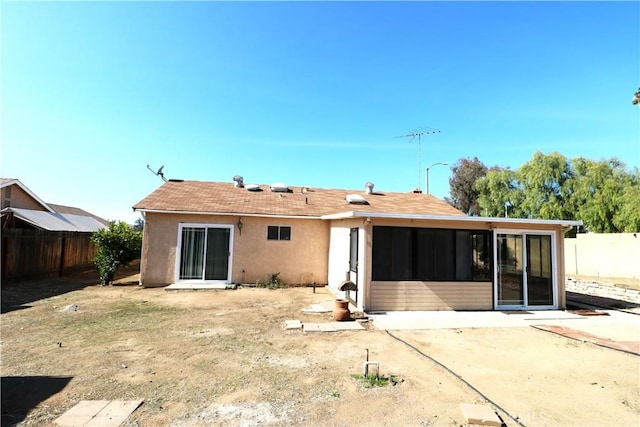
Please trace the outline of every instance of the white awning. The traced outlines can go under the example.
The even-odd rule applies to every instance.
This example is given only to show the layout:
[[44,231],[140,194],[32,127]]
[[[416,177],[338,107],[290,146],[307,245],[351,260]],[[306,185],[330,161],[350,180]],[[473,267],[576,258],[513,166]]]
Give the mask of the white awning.
[[503,223],[526,226],[527,225],[553,225],[567,227],[574,227],[583,225],[582,220],[554,220],[536,219],[514,218],[488,217],[459,215],[437,215],[415,214],[367,212],[353,211],[348,211],[340,213],[327,215],[323,215],[320,219],[327,220],[332,220],[354,218],[402,219],[421,220],[431,220],[450,221],[480,223]]

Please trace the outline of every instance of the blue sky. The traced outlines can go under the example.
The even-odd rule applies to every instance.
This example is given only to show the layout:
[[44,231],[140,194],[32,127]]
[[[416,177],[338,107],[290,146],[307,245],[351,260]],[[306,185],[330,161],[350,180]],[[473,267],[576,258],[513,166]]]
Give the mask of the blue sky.
[[[166,177],[227,182],[240,173],[247,183],[303,185],[315,187],[361,189],[370,180],[378,191],[409,191],[424,184],[425,166],[476,156],[487,165],[518,167],[539,151],[596,159],[618,157],[630,167],[640,167],[640,109],[630,102],[640,83],[640,2],[257,2],[64,2],[2,2],[1,7],[1,177],[18,178],[45,201],[81,207],[109,219],[135,220],[131,207],[163,182],[145,167],[164,167]],[[442,198],[448,195],[449,167],[436,166],[429,172],[430,193]],[[423,136],[419,160],[417,140],[396,137],[428,126],[442,133]]]

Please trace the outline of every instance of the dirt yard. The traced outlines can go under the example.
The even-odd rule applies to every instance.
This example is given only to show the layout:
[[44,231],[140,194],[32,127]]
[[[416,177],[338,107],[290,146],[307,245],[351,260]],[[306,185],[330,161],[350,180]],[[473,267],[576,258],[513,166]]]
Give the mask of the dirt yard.
[[[284,330],[282,323],[290,318],[312,323],[330,321],[331,314],[303,314],[301,309],[314,303],[333,299],[326,289],[299,288],[272,290],[249,288],[219,291],[171,291],[137,288],[134,278],[124,278],[119,286],[99,287],[89,276],[72,279],[45,281],[3,289],[1,327],[2,337],[2,425],[48,425],[81,400],[145,400],[126,422],[126,426],[284,425],[301,426],[456,426],[465,425],[459,403],[487,403],[483,397],[458,378],[386,332],[368,326],[366,330],[317,333]],[[448,367],[503,409],[495,408],[507,426],[640,425],[640,357],[572,340],[529,327],[517,328],[402,331],[392,333]],[[366,348],[384,375],[396,374],[398,384],[366,389],[352,374],[361,374]]]

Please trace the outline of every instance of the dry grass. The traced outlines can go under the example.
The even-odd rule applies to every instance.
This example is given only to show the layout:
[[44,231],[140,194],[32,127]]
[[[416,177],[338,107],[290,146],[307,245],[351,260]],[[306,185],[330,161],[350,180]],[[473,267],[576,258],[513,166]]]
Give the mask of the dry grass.
[[[3,425],[46,426],[80,400],[143,399],[145,403],[127,420],[126,426],[271,425],[460,425],[466,423],[457,405],[483,401],[478,395],[442,369],[379,330],[310,333],[283,330],[285,319],[317,322],[330,321],[331,314],[303,314],[301,308],[334,298],[327,290],[306,288],[168,292],[162,289],[141,289],[134,285],[100,287],[90,273],[82,277],[28,283],[19,288],[3,288],[2,341],[2,399]],[[640,412],[636,386],[627,373],[614,371],[637,368],[637,359],[580,342],[567,348],[566,340],[531,329],[499,331],[499,339],[495,340],[496,330],[465,330],[464,336],[446,330],[404,334],[405,339],[424,337],[414,343],[460,371],[472,366],[473,384],[482,389],[494,390],[491,396],[507,407],[518,407],[520,399],[551,425],[566,424],[565,410],[560,403],[551,412],[547,401],[563,402],[568,379],[552,366],[579,359],[592,361],[594,367],[607,366],[616,368],[610,372],[570,370],[570,380],[579,384],[604,383],[610,388],[592,396],[612,409],[606,410],[588,402],[590,395],[582,396],[572,390],[569,401],[601,411],[575,420],[606,421],[636,419]],[[374,360],[380,362],[381,374],[398,380],[395,386],[367,388],[352,375],[361,374],[366,348]],[[534,390],[544,384],[546,395],[528,394],[511,403],[516,389],[502,394],[494,373],[498,367],[512,382]],[[549,364],[541,374],[536,374],[536,358]],[[123,276],[119,283],[136,283],[135,276]],[[78,311],[64,310],[71,304],[77,305]],[[499,350],[499,364],[492,354]],[[532,384],[532,377],[542,382]]]

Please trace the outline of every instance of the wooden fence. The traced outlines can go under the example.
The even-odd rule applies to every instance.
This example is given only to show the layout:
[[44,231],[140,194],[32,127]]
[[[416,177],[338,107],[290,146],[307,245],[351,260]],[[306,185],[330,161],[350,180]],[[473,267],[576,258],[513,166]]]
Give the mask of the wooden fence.
[[85,269],[91,268],[96,252],[96,246],[90,241],[91,233],[69,232],[53,232],[37,230],[19,229],[7,229],[1,231],[2,241],[2,284],[24,280],[60,276]]

